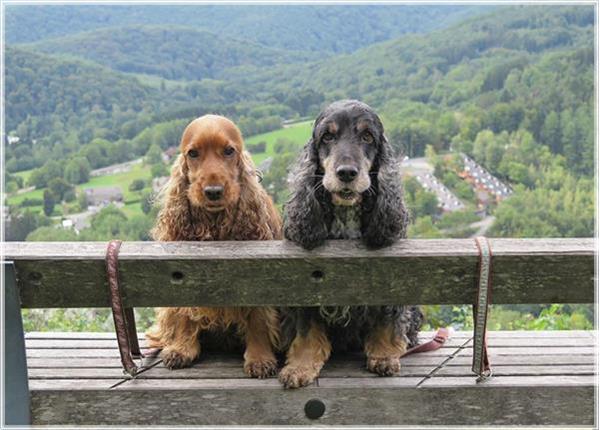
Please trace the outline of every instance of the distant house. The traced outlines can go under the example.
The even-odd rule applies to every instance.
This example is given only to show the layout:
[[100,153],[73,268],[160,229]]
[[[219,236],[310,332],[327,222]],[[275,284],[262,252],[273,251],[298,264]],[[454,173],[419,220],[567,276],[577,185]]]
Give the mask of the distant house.
[[180,151],[179,147],[175,146],[166,149],[163,154],[163,161],[166,163],[170,162],[170,161],[178,155]]
[[123,202],[123,193],[119,187],[97,187],[99,188],[84,189],[88,204],[94,206],[105,206],[111,203],[116,202]]
[[490,173],[484,168],[466,155],[461,154],[464,165],[463,170],[459,172],[459,176],[471,184],[476,192],[480,206],[485,207],[489,204],[488,194],[494,198],[498,203],[508,197],[512,194],[512,189],[506,184],[501,181]]

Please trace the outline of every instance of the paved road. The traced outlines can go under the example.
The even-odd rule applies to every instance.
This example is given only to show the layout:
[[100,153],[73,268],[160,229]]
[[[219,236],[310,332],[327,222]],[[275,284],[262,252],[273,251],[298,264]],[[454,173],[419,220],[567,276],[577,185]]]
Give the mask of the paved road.
[[142,158],[122,163],[116,164],[93,170],[90,172],[90,176],[92,177],[108,175],[119,173],[123,173],[129,171],[134,165],[143,162]]
[[477,228],[477,231],[470,237],[473,237],[482,236],[486,234],[489,229],[493,224],[495,220],[495,217],[490,215],[491,216],[487,216],[480,221],[470,224],[469,227],[473,228]]
[[446,186],[433,175],[434,167],[424,158],[413,158],[402,161],[400,167],[402,172],[414,177],[421,185],[425,189],[432,192],[436,195],[439,202],[443,210],[448,211],[464,210],[465,206]]
[[417,173],[433,173],[434,167],[429,163],[425,157],[419,158],[413,158],[402,161],[400,165],[403,172],[410,174],[414,172]]

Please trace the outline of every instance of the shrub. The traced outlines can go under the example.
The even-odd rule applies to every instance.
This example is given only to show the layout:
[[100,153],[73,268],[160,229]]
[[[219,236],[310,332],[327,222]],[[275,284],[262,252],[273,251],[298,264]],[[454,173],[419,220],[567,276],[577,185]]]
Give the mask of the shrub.
[[39,206],[43,205],[43,200],[38,198],[26,198],[18,205],[21,207],[28,207]]
[[144,180],[142,179],[137,179],[133,181],[132,182],[129,186],[129,191],[138,191],[142,190],[145,186],[146,184]]
[[247,143],[246,148],[249,152],[253,154],[264,153],[266,150],[266,145],[267,145],[266,141],[261,141],[254,144],[248,144]]

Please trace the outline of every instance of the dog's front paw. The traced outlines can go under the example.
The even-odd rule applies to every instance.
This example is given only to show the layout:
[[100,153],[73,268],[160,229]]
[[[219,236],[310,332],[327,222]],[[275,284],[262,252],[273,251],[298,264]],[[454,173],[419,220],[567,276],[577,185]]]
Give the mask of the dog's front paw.
[[315,380],[318,375],[318,371],[313,368],[301,366],[295,366],[287,365],[280,371],[279,378],[280,382],[284,385],[285,388],[297,388],[309,385]]
[[172,350],[164,350],[160,355],[165,366],[171,370],[183,368],[188,367],[193,363],[194,357],[187,356],[179,352]]
[[399,374],[401,366],[399,357],[367,357],[367,369],[371,372],[379,375],[380,376],[391,376]]
[[273,358],[253,359],[249,359],[245,360],[244,367],[244,372],[250,377],[262,379],[277,375],[277,362],[274,356]]

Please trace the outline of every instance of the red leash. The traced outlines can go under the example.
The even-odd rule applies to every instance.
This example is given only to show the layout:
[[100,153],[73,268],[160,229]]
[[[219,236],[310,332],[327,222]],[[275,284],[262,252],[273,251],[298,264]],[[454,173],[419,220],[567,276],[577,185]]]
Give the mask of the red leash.
[[425,343],[417,345],[407,350],[402,356],[403,357],[415,353],[419,353],[433,351],[438,349],[444,345],[448,338],[450,333],[447,328],[439,328],[432,339]]

